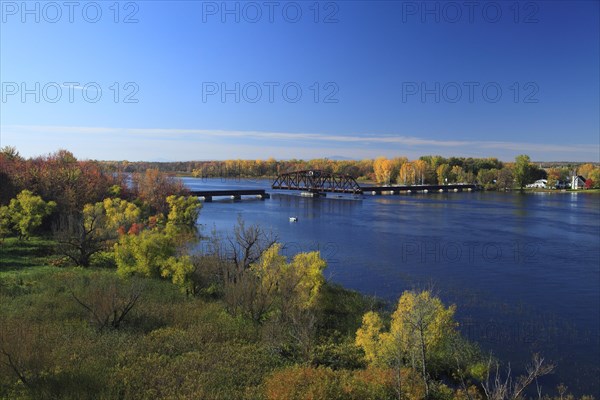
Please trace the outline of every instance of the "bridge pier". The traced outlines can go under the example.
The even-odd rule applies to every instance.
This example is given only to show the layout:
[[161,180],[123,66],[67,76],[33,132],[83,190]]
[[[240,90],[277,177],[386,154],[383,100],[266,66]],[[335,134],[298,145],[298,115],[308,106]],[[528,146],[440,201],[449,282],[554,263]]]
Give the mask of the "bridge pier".
[[214,197],[222,197],[231,199],[236,200],[241,200],[243,196],[253,196],[254,198],[259,197],[263,199],[266,198],[270,198],[269,194],[263,189],[234,189],[232,190],[206,190],[190,191],[190,194],[203,198],[205,202],[212,202]]

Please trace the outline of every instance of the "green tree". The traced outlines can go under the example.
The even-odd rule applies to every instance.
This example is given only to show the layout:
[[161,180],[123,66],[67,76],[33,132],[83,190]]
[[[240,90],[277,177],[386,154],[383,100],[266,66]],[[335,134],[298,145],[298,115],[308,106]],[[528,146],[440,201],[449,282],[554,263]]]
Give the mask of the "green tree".
[[456,183],[460,183],[465,181],[466,179],[466,175],[462,167],[458,165],[454,165],[451,169],[449,174],[450,176],[449,180]]
[[5,237],[11,233],[12,224],[9,207],[7,206],[0,206],[0,241]]
[[162,232],[155,230],[145,230],[137,235],[133,234],[122,235],[114,247],[115,255],[119,275],[128,275],[137,274],[150,277],[161,277],[161,271],[170,259],[175,256],[176,249],[172,239]]
[[508,167],[505,167],[498,171],[497,185],[498,189],[506,190],[508,189],[512,189],[514,184],[514,177],[512,169]]
[[122,235],[114,247],[114,251],[118,274],[122,276],[137,275],[158,278],[165,278],[170,280],[188,294],[193,292],[191,277],[195,268],[190,257],[186,255],[178,257],[176,239],[164,231],[146,229],[137,234],[128,234]]
[[12,229],[18,233],[19,239],[28,238],[33,232],[37,228],[42,224],[43,218],[51,214],[56,206],[55,201],[46,202],[39,196],[33,195],[33,193],[27,190],[24,190],[18,194],[16,198],[11,200],[8,207],[8,211],[12,225]]
[[480,185],[481,185],[486,189],[490,189],[494,187],[494,181],[497,180],[498,170],[494,169],[480,169],[477,175],[477,179]]
[[167,197],[167,202],[169,206],[169,212],[167,218],[167,230],[170,234],[187,233],[196,233],[196,225],[199,215],[201,207],[201,204],[198,198],[194,196],[180,196],[172,195]]
[[527,184],[531,183],[532,179],[533,169],[529,155],[520,155],[515,158],[514,173],[514,177],[517,184],[520,189],[523,189]]

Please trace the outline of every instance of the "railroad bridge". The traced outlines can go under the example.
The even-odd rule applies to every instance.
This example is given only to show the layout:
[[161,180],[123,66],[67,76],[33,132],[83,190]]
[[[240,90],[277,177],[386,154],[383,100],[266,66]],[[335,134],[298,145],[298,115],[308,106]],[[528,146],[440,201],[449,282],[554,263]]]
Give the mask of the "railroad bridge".
[[300,190],[315,195],[324,194],[328,192],[355,194],[367,194],[380,195],[384,193],[391,194],[418,192],[445,192],[452,191],[456,192],[477,190],[477,186],[473,184],[426,185],[407,185],[385,186],[360,186],[352,176],[348,175],[339,175],[320,170],[303,170],[280,174],[275,180],[272,185],[272,189],[285,190]]
[[338,175],[319,170],[302,170],[298,171],[280,174],[275,180],[272,185],[272,189],[287,190],[300,190],[315,194],[330,192],[343,193],[362,194],[363,192],[361,188],[353,177],[349,175]]

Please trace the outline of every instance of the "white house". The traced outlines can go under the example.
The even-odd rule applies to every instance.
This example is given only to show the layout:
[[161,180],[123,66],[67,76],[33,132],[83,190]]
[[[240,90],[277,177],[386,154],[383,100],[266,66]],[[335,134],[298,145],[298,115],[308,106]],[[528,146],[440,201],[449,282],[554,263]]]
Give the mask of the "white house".
[[545,179],[540,179],[531,184],[529,184],[525,187],[532,188],[546,188],[547,186],[547,180]]
[[579,175],[573,175],[571,178],[571,189],[577,190],[578,189],[584,189],[585,187],[585,179],[583,176]]

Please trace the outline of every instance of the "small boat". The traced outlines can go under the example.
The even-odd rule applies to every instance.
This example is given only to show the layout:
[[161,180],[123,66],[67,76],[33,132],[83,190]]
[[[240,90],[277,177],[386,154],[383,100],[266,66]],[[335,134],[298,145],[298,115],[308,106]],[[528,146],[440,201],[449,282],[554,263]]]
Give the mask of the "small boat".
[[289,217],[289,221],[292,222],[297,222],[298,220],[298,218],[296,217]]

